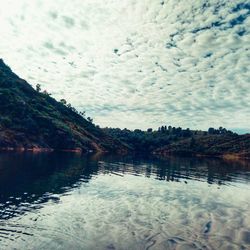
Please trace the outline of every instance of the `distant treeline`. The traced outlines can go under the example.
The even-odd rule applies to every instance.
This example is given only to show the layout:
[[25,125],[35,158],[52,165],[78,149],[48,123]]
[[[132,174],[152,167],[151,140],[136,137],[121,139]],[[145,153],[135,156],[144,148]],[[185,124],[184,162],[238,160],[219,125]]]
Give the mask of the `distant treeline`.
[[180,127],[165,126],[160,127],[156,130],[149,128],[145,131],[138,129],[133,130],[116,128],[103,128],[104,132],[108,134],[113,137],[114,137],[127,144],[131,147],[136,151],[141,152],[150,152],[157,148],[168,145],[174,142],[177,142],[186,138],[198,138],[206,136],[217,135],[225,136],[236,135],[233,132],[222,127],[217,128],[219,129],[210,128],[206,131],[196,130],[192,130],[188,128],[184,129]]

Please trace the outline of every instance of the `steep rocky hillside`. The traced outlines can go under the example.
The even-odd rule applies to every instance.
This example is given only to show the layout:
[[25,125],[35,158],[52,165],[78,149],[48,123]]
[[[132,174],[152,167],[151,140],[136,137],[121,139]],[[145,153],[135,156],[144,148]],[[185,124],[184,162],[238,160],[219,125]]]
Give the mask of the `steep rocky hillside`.
[[77,113],[73,108],[67,106],[62,103],[57,101],[51,97],[45,92],[39,92],[35,90],[24,80],[20,78],[0,59],[0,148],[3,149],[17,148],[22,149],[36,149],[77,150],[90,151],[88,150],[100,151],[126,152],[128,149],[126,145],[106,134],[100,129]]

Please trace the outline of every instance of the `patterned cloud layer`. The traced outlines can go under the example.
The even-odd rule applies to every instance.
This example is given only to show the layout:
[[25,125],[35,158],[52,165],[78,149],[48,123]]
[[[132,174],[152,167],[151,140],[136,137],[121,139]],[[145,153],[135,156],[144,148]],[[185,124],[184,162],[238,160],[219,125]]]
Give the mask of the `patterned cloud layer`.
[[96,123],[105,126],[136,128],[158,127],[163,124],[186,127],[205,129],[210,126],[244,129],[250,129],[250,37],[249,33],[250,21],[250,4],[242,0],[226,1],[220,0],[161,0],[127,0],[123,1],[111,0],[59,0],[55,1],[45,0],[7,0],[1,3],[0,16],[1,39],[0,44],[0,56],[20,75],[34,85],[39,83],[57,99],[64,98],[80,110],[86,110],[87,114],[93,117]]

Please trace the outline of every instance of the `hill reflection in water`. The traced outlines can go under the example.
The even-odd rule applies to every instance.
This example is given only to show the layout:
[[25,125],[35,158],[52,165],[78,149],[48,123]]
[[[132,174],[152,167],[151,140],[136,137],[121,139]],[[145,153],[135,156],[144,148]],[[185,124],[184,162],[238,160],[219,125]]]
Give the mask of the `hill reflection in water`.
[[[249,162],[229,162],[217,159],[189,158],[171,158],[164,160],[143,157],[104,155],[85,155],[66,153],[11,153],[0,153],[0,244],[6,249],[16,248],[21,249],[46,249],[70,249],[176,249],[177,246],[184,249],[218,249],[223,247],[240,248],[248,247],[250,243],[249,218],[248,213],[249,209],[250,169]],[[228,227],[223,228],[226,222]]]
[[[207,181],[209,184],[228,185],[233,185],[234,181],[241,182],[249,182],[250,178],[250,166],[249,162],[228,162],[217,159],[191,158],[171,158],[163,160],[148,158],[140,158],[132,156],[100,155],[91,155],[87,156],[79,154],[67,153],[12,153],[2,153],[0,156],[0,206],[3,208],[17,206],[24,203],[31,206],[29,208],[26,206],[24,211],[17,209],[18,214],[27,211],[28,209],[40,208],[39,204],[52,200],[56,203],[58,200],[57,195],[65,193],[71,189],[81,185],[81,183],[90,181],[92,177],[101,174],[113,174],[122,176],[128,174],[168,181],[183,182],[187,185],[189,180]],[[16,212],[6,214],[6,209],[0,209],[0,218],[8,218],[16,215]]]

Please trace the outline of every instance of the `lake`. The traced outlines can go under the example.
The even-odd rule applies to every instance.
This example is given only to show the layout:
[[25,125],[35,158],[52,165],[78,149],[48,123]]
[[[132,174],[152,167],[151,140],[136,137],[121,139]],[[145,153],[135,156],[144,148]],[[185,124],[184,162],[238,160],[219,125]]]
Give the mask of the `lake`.
[[69,153],[10,153],[0,153],[0,249],[105,249],[109,250],[122,249],[250,249],[250,163],[242,161],[233,162],[216,159],[186,158],[171,158],[164,160],[145,157],[101,155],[84,155]]

